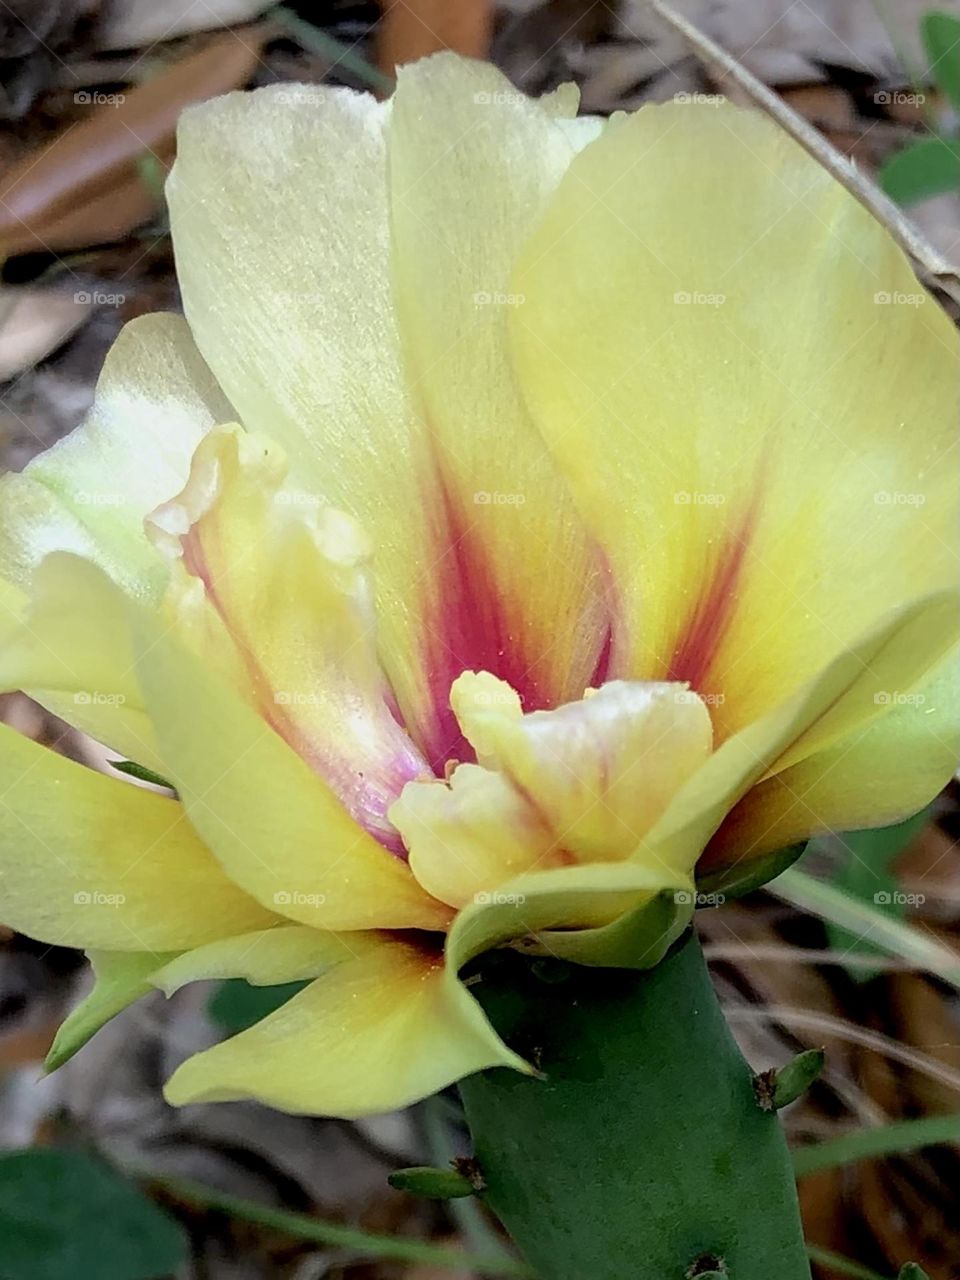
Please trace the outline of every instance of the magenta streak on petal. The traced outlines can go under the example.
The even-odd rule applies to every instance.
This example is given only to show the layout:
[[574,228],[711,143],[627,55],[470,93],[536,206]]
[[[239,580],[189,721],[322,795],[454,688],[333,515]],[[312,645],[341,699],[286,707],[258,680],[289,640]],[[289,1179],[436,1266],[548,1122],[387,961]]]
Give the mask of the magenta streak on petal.
[[734,616],[738,595],[738,588],[743,566],[756,523],[756,503],[750,505],[739,525],[729,534],[708,580],[702,584],[700,593],[686,621],[680,630],[668,671],[668,679],[688,682],[695,691],[706,694],[711,664]]
[[386,816],[387,811],[399,796],[406,783],[423,777],[426,771],[423,759],[384,701],[382,726],[378,724],[378,753],[371,760],[369,769],[357,770],[356,762],[336,752],[336,725],[331,728],[328,748],[324,751],[296,719],[291,707],[277,702],[270,682],[246,640],[232,623],[220,597],[201,542],[194,528],[180,539],[183,550],[183,563],[188,572],[203,583],[207,599],[229,632],[248,674],[257,709],[263,719],[330,787],[353,818],[390,852],[406,860],[407,853],[399,833]]
[[[424,610],[425,624],[423,652],[433,714],[422,745],[433,770],[441,775],[447,760],[474,761],[474,751],[462,734],[450,704],[450,687],[464,670],[484,670],[509,683],[518,694],[525,712],[548,709],[567,696],[580,696],[582,689],[560,689],[542,651],[531,653],[524,603],[508,596],[505,583],[499,580],[479,520],[469,516],[438,461],[431,474],[431,507],[436,511],[435,544],[439,550]],[[597,628],[597,672],[604,679],[609,655],[609,627]],[[522,543],[517,548],[518,557],[526,553]],[[585,617],[583,625],[595,625]]]

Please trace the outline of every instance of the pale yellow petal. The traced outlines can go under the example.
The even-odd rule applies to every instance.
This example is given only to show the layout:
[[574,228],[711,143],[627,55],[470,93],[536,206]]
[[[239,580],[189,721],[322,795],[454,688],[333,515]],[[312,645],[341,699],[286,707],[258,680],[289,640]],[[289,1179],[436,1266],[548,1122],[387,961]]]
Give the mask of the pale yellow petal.
[[157,736],[165,774],[176,786],[192,822],[231,878],[271,910],[322,929],[441,928],[449,917],[449,909],[428,896],[416,882],[406,862],[386,849],[353,820],[324,780],[313,771],[257,712],[196,656],[184,648],[157,618],[142,611],[133,619],[140,681]]
[[277,985],[315,977],[338,964],[365,954],[382,942],[379,934],[359,931],[348,934],[334,934],[304,926],[280,924],[272,928],[235,935],[194,949],[155,966],[150,975],[150,984],[169,996],[192,981],[241,978],[253,985]]
[[270,923],[275,917],[227,879],[192,827],[182,806],[175,800],[119,780],[109,779],[29,740],[8,727],[0,726],[0,921],[41,941],[56,945],[133,952],[180,950]]
[[396,1109],[431,1095],[461,1077],[494,1065],[525,1067],[499,1040],[476,1003],[459,984],[447,980],[441,959],[400,942],[386,942],[366,954],[338,965],[255,1026],[181,1065],[166,1087],[166,1096],[172,1104],[252,1098],[289,1113],[353,1117]]
[[400,840],[385,813],[406,782],[429,773],[427,763],[397,721],[390,692],[378,662],[367,536],[352,518],[329,507],[301,506],[284,483],[287,467],[283,452],[267,438],[232,427],[211,431],[196,450],[186,488],[147,518],[148,532],[173,559],[171,587],[163,605],[191,649],[221,674],[331,787],[354,818],[383,843],[399,852]]
[[933,676],[915,688],[883,691],[885,712],[854,732],[753,788],[731,812],[709,845],[701,863],[701,872],[730,867],[826,831],[840,832],[893,824],[925,807],[947,783],[960,761],[960,655],[953,651]]
[[711,698],[720,741],[792,695],[893,607],[956,581],[958,569],[957,401],[960,384],[960,341],[949,319],[920,287],[892,238],[850,194],[767,118],[729,106],[674,104],[649,107],[616,122],[575,158],[518,265],[511,288],[527,300],[511,313],[511,333],[523,392],[591,530],[607,551],[625,610],[632,647],[624,675],[685,680]]
[[[457,752],[458,736],[447,702],[451,679],[467,666],[487,666],[528,689],[533,706],[577,695],[590,679],[606,638],[593,563],[540,445],[531,438],[500,349],[503,313],[477,315],[472,300],[461,297],[470,275],[428,280],[432,294],[464,303],[456,317],[436,314],[416,323],[403,301],[396,315],[401,263],[421,251],[387,175],[418,184],[426,153],[411,155],[410,113],[426,95],[437,107],[419,126],[419,139],[446,173],[446,153],[471,144],[460,120],[449,120],[449,74],[442,60],[406,74],[394,105],[338,89],[278,87],[228,96],[184,113],[168,196],[186,312],[196,339],[247,427],[277,438],[291,456],[294,484],[358,518],[373,538],[381,655],[405,721],[436,768]],[[499,130],[471,130],[480,167],[495,168],[494,139],[525,163],[482,207],[455,196],[445,175],[443,213],[434,223],[476,215],[463,234],[502,279],[515,244],[574,151],[574,143],[548,118],[571,110],[570,94],[551,100],[545,112],[514,95],[515,109],[496,112]],[[438,327],[456,321],[446,339],[474,349],[473,389],[496,381],[495,399],[484,409],[471,395],[458,422],[449,417],[452,389],[444,391],[444,415],[422,398],[422,377]],[[491,68],[465,63],[459,92],[466,103],[500,79]],[[455,455],[467,446],[475,458],[514,453],[517,467],[509,485],[506,461],[469,481],[467,460]],[[501,200],[494,229],[487,218],[493,200]],[[400,111],[394,163],[392,114]],[[458,266],[444,252],[441,276]]]
[[34,459],[21,474],[0,478],[0,575],[24,583],[47,552],[64,549],[95,560],[131,593],[154,598],[166,579],[166,566],[143,535],[143,515],[184,484],[194,446],[210,427],[234,415],[196,349],[184,320],[176,315],[157,314],[137,318],[125,327],[108,355],[97,386],[94,405],[83,425]]
[[[634,856],[643,861],[652,852],[669,863],[689,869],[732,808],[756,785],[833,749],[851,735],[858,734],[878,723],[886,708],[876,697],[883,688],[910,689],[932,671],[951,647],[957,603],[942,594],[895,611],[851,649],[829,663],[812,681],[777,708],[724,742],[680,791],[661,819],[647,835]],[[850,785],[854,789],[863,776],[860,767],[851,768]]]

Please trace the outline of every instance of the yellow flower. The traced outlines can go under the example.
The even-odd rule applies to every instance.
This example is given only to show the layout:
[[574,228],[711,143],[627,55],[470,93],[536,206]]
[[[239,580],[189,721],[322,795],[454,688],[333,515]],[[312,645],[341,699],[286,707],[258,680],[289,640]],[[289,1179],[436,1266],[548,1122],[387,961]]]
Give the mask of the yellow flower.
[[260,983],[313,980],[275,1015],[181,1066],[168,1088],[174,1102],[253,1096],[286,1110],[351,1115],[402,1105],[487,1065],[526,1066],[499,1041],[457,974],[468,959],[503,942],[592,964],[653,965],[690,919],[695,864],[717,884],[815,831],[890,822],[923,806],[946,780],[958,752],[955,644],[957,336],[881,226],[769,121],[726,105],[672,103],[606,122],[576,118],[572,86],[534,102],[516,93],[495,69],[441,55],[404,72],[390,104],[336,89],[285,86],[229,96],[186,112],[168,195],[187,320],[157,314],[131,323],[109,356],[88,423],[0,487],[0,688],[24,690],[116,751],[169,780],[176,793],[94,773],[3,729],[0,827],[0,916],[29,935],[90,950],[99,985],[63,1028],[52,1058],[61,1062],[108,1017],[149,989],[233,974]]

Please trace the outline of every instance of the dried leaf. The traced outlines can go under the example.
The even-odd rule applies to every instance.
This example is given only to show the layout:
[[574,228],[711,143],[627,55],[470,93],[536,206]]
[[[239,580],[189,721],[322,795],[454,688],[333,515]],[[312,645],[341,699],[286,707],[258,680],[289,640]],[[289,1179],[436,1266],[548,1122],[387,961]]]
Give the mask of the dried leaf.
[[384,0],[384,15],[379,27],[378,62],[383,71],[392,74],[396,67],[444,49],[450,49],[464,55],[484,59],[488,58],[493,32],[493,0],[460,0],[455,5],[448,0]]
[[69,294],[33,288],[10,289],[0,290],[0,382],[14,378],[37,364],[69,338],[83,322],[90,310],[92,301],[88,295]]
[[172,160],[177,117],[186,106],[246,84],[258,61],[263,31],[246,30],[242,39],[232,32],[213,39],[203,50],[167,69],[127,94],[88,94],[90,117],[68,128],[44,150],[27,154],[0,184],[0,248],[8,255],[29,251],[54,251],[105,242],[121,237],[146,219],[156,206],[156,197],[144,184],[138,172],[138,161],[146,152],[168,167]]
[[960,303],[960,276],[949,262],[923,238],[917,229],[876,185],[824,139],[822,135],[724,49],[678,14],[663,0],[646,0],[652,9],[666,22],[685,38],[703,64],[709,69],[721,88],[731,86],[771,116],[869,210],[887,229],[913,261],[920,275]]
[[124,4],[110,6],[107,17],[97,30],[95,43],[98,48],[105,50],[128,48],[138,49],[198,31],[227,27],[252,21],[269,7],[273,0],[205,0],[201,5],[195,0],[167,0],[161,5],[155,0],[125,0]]

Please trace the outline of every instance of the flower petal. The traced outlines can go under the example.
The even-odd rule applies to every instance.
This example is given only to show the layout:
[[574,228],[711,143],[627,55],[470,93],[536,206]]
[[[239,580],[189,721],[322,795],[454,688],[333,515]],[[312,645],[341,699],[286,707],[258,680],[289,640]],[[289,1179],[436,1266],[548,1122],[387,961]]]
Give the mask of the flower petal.
[[447,922],[450,910],[429,897],[417,884],[406,863],[388,851],[353,820],[327,785],[221,677],[182,645],[157,616],[131,609],[141,688],[157,734],[165,775],[175,784],[192,822],[231,878],[269,908],[298,921],[326,929],[401,928],[439,928]]
[[483,762],[507,775],[521,795],[527,796],[561,845],[579,860],[611,860],[629,855],[645,832],[658,819],[680,786],[708,759],[712,745],[711,717],[703,701],[684,684],[613,681],[553,710],[519,714],[519,703],[507,704],[508,687],[484,673],[465,673],[456,681],[450,696],[465,734]]
[[919,287],[903,254],[878,222],[818,164],[764,116],[731,108],[667,103],[615,122],[574,160],[519,264],[511,287],[527,299],[510,317],[520,382],[542,433],[567,476],[591,532],[602,542],[622,591],[633,653],[622,671],[636,678],[688,680],[701,693],[714,695],[721,742],[796,691],[891,608],[954,582],[957,564],[956,414],[960,342],[949,320]]
[[347,934],[336,934],[299,925],[280,925],[272,928],[236,935],[181,954],[160,965],[155,965],[150,978],[151,984],[169,996],[187,984],[200,980],[242,978],[253,985],[276,985],[315,977],[338,964],[365,954],[381,943],[378,933],[359,931]]
[[96,561],[132,594],[150,597],[161,591],[166,577],[166,565],[143,535],[142,517],[183,484],[194,448],[206,429],[235,416],[194,346],[185,322],[179,316],[158,314],[138,318],[126,326],[109,352],[98,383],[93,408],[82,426],[30,462],[23,473],[0,478],[0,575],[24,584],[43,557],[52,550],[68,550]]
[[[16,617],[0,623],[0,691],[24,690],[53,713],[128,758],[162,773],[153,730],[144,706],[137,679],[122,594],[101,592],[102,572],[94,563],[67,552],[51,552],[36,570],[31,598],[24,596]],[[91,607],[95,597],[100,607]]]
[[815,834],[890,825],[920,810],[936,796],[955,771],[960,755],[960,657],[953,651],[932,678],[915,689],[889,692],[886,712],[840,740],[759,784],[732,810],[709,845],[699,868],[703,874],[718,868],[732,868],[745,859],[753,859]]
[[496,892],[481,895],[457,915],[448,935],[446,950],[450,973],[457,973],[469,960],[487,950],[508,943],[533,954],[546,955],[588,965],[646,968],[658,962],[690,921],[694,907],[693,883],[690,875],[653,860],[648,863],[625,862],[584,864],[531,872],[501,885]]
[[955,642],[958,601],[952,593],[940,593],[894,612],[849,650],[830,662],[813,680],[774,710],[725,741],[679,791],[668,809],[647,835],[634,856],[642,860],[653,850],[668,863],[689,867],[737,803],[756,785],[818,756],[879,721],[886,708],[877,695],[887,689],[910,689],[925,677]]
[[179,802],[126,782],[107,778],[29,740],[5,726],[0,726],[0,761],[3,765],[0,798],[0,907],[3,923],[50,944],[131,952],[180,950],[270,923],[275,917],[227,880],[191,826]]
[[264,718],[330,786],[354,818],[386,845],[399,852],[399,839],[385,812],[408,780],[430,773],[425,761],[396,721],[377,657],[374,614],[367,566],[369,547],[364,533],[349,516],[329,508],[301,507],[282,485],[287,466],[282,451],[265,438],[232,426],[209,432],[196,451],[186,489],[147,518],[147,528],[175,560],[166,606],[195,652],[218,665]]
[[488,673],[467,672],[456,680],[450,697],[466,739],[472,744],[483,767],[466,764],[455,769],[448,783],[410,782],[390,812],[410,851],[410,864],[419,881],[433,894],[459,907],[481,899],[519,873],[585,861],[608,861],[629,857],[680,787],[710,755],[712,733],[709,714],[701,700],[682,685],[611,682],[577,702],[524,715],[517,693]]
[[410,866],[419,883],[433,896],[458,908],[479,900],[524,871],[567,863],[568,858],[555,848],[554,834],[541,822],[527,801],[504,775],[467,763],[455,769],[448,784],[439,780],[409,784],[390,811],[391,819],[401,833],[409,853]]
[[499,1040],[480,1009],[460,985],[447,979],[440,959],[401,942],[387,941],[368,953],[338,965],[255,1026],[183,1063],[167,1085],[165,1095],[172,1104],[252,1098],[294,1114],[320,1114],[349,1118],[396,1109],[430,1095],[463,1076],[494,1065],[526,1068]]
[[[510,293],[510,277],[516,258],[578,148],[600,133],[599,121],[585,122],[578,137],[565,128],[579,105],[574,85],[538,102],[519,93],[497,68],[446,54],[400,69],[387,130],[395,301],[414,401],[429,426],[433,455],[446,506],[448,546],[438,546],[439,601],[425,598],[426,659],[445,710],[450,683],[466,668],[479,667],[500,675],[522,694],[528,712],[575,698],[593,681],[608,633],[604,574],[595,548],[588,543],[566,488],[520,396],[509,358],[507,316],[524,302]],[[456,728],[452,721],[435,756],[455,752]]]
[[[505,361],[497,370],[495,400],[465,402],[470,424],[451,417],[455,387],[443,390],[431,379],[431,404],[422,403],[420,380],[438,334],[460,346],[460,365],[477,362],[471,390],[493,383],[492,362],[504,321],[495,308],[477,317],[468,273],[425,284],[435,296],[457,297],[458,313],[417,317],[408,370],[403,365],[408,336],[398,332],[390,265],[418,250],[410,217],[396,207],[402,193],[388,190],[387,158],[392,112],[401,112],[396,137],[405,162],[396,180],[416,184],[426,153],[412,154],[411,119],[434,101],[436,118],[416,126],[445,174],[445,154],[470,143],[461,122],[449,122],[451,72],[442,59],[405,74],[395,106],[337,89],[287,86],[228,96],[184,112],[168,195],[185,308],[197,341],[248,428],[266,432],[288,449],[297,483],[357,518],[373,538],[382,658],[405,720],[435,767],[448,757],[457,739],[447,703],[450,680],[464,667],[487,664],[529,690],[531,705],[575,694],[590,680],[604,641],[599,576],[558,484],[518,405]],[[509,90],[514,103],[476,132],[477,162],[494,177],[496,143],[512,161],[462,242],[482,245],[492,271],[504,282],[512,243],[531,222],[575,149],[564,129],[551,129],[548,114]],[[470,477],[466,446],[475,457],[517,456],[517,466],[505,495],[525,502],[473,504],[481,479]],[[460,63],[460,96],[510,88],[491,68]],[[443,220],[468,212],[445,177]],[[506,462],[483,470],[487,481],[507,484]],[[485,219],[496,205],[496,248]],[[404,238],[391,245],[391,222],[403,224]],[[405,276],[406,307],[414,282]],[[515,554],[520,535],[530,550]],[[445,251],[444,270],[458,266]]]

